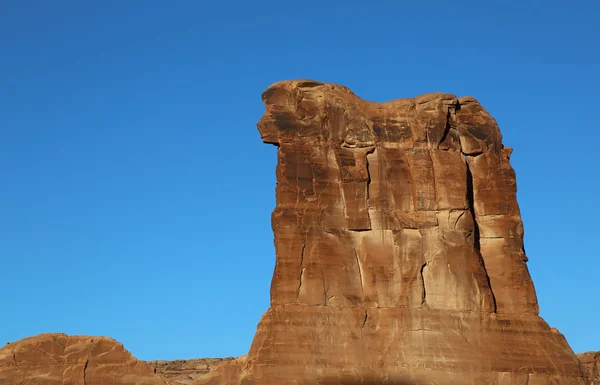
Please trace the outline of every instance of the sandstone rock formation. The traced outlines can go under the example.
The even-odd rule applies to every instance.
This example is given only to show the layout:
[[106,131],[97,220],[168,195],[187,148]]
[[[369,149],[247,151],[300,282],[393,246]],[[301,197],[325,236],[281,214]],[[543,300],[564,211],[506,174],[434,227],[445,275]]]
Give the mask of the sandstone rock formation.
[[[198,385],[590,385],[589,376],[598,377],[598,356],[582,356],[590,375],[571,350],[564,337],[539,317],[535,290],[527,269],[523,243],[523,228],[516,199],[515,174],[509,162],[511,150],[504,146],[496,121],[471,97],[460,98],[447,94],[431,94],[379,104],[362,100],[345,87],[311,81],[286,81],[270,86],[262,96],[267,110],[258,125],[262,140],[278,146],[276,205],[272,218],[276,251],[276,265],[271,288],[271,306],[261,319],[248,356],[219,363],[190,383]],[[63,334],[44,334],[0,348],[0,385],[179,385],[195,378],[196,365],[153,363],[174,380],[167,380],[146,363],[135,359],[116,341],[103,337],[69,337]]]
[[577,355],[580,360],[587,371],[589,377],[591,381],[591,385],[600,385],[600,351],[598,352],[588,352],[582,353]]
[[196,384],[290,385],[337,384],[445,384],[580,385],[588,383],[582,367],[563,336],[540,319],[535,290],[527,268],[523,242],[523,227],[516,198],[515,174],[508,160],[512,150],[504,145],[496,122],[475,99],[439,93],[378,104],[361,100],[345,87],[312,81],[285,81],[270,86],[262,96],[267,109],[258,126],[263,141],[278,146],[276,205],[272,218],[276,251],[276,264],[271,289],[271,306],[261,319],[247,360],[228,367],[228,378],[213,373]]
[[154,367],[157,373],[171,381],[175,381],[182,384],[188,384],[194,380],[200,378],[211,371],[219,364],[228,362],[234,360],[233,358],[201,358],[199,359],[177,360],[170,361],[164,360],[148,361],[148,363]]
[[8,344],[0,349],[0,385],[179,385],[174,382],[169,382],[160,376],[155,374],[154,368],[145,362],[136,360],[121,344],[110,338],[102,337],[68,336],[64,334],[43,334],[33,337],[26,338],[15,343]]

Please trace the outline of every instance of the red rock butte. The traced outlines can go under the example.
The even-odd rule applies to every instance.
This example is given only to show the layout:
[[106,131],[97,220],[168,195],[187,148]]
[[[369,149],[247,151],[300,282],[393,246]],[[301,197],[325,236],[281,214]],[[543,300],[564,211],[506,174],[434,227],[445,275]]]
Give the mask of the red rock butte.
[[278,145],[276,207],[272,215],[276,252],[276,264],[271,287],[271,306],[261,319],[246,362],[226,378],[216,372],[195,384],[287,385],[330,384],[469,384],[553,385],[588,384],[587,376],[564,337],[538,316],[538,305],[523,246],[523,226],[516,198],[515,174],[509,162],[512,150],[504,145],[497,123],[474,98],[438,93],[380,103],[364,101],[343,86],[306,80],[277,82],[262,93],[266,111],[258,126],[263,142]]
[[[538,305],[523,246],[523,226],[516,198],[516,176],[509,162],[511,149],[504,146],[497,123],[475,99],[439,93],[381,103],[363,101],[346,87],[313,81],[301,80],[275,83],[262,94],[267,110],[257,126],[264,142],[278,146],[276,205],[272,217],[276,254],[276,264],[271,287],[271,306],[261,319],[248,356],[222,362],[206,374],[190,383],[197,385],[589,385],[597,361],[589,361],[590,375],[574,354],[564,337],[538,316]],[[115,385],[172,384],[143,362],[136,361],[117,342],[47,334],[0,349],[0,385]]]

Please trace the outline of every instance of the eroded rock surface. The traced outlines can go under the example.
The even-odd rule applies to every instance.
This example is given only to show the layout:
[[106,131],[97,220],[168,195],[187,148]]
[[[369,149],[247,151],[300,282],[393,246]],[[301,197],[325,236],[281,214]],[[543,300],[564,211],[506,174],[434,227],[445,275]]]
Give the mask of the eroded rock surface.
[[600,352],[585,352],[577,355],[580,360],[587,371],[592,385],[600,385]]
[[[278,146],[276,205],[272,218],[276,250],[276,265],[271,288],[271,306],[261,319],[248,356],[220,362],[199,378],[185,372],[189,366],[179,362],[177,370],[158,369],[193,385],[555,385],[590,385],[589,377],[598,377],[598,356],[583,356],[581,364],[562,335],[539,318],[536,295],[527,267],[523,244],[523,228],[516,199],[515,174],[509,162],[511,150],[504,146],[496,121],[472,98],[460,98],[447,94],[431,94],[379,104],[361,100],[345,87],[310,81],[288,81],[274,84],[262,95],[267,111],[257,126],[264,141]],[[158,374],[149,364],[135,359],[116,341],[103,337],[69,337],[63,334],[47,334],[21,340],[0,349],[0,385],[176,385]]]
[[154,368],[146,362],[137,360],[119,343],[111,338],[103,337],[69,336],[62,334],[44,334],[23,339],[0,348],[0,385],[179,385],[175,382],[170,382],[155,373]]
[[[515,174],[509,162],[512,149],[505,147],[496,122],[475,99],[439,93],[381,103],[363,101],[345,87],[311,81],[285,81],[270,86],[262,96],[267,109],[258,126],[263,142],[278,145],[276,205],[272,218],[276,250],[276,265],[271,288],[271,307],[261,320],[246,362],[224,384],[262,385],[335,384],[464,384],[563,385],[588,383],[581,365],[562,335],[548,326],[538,315],[538,306],[523,247],[523,227],[516,198]],[[214,374],[211,385],[219,383]]]
[[175,360],[170,361],[164,360],[148,361],[148,363],[154,367],[157,373],[171,381],[175,381],[182,384],[188,384],[194,380],[200,378],[212,370],[218,365],[222,363],[234,360],[233,358],[201,358],[199,359]]

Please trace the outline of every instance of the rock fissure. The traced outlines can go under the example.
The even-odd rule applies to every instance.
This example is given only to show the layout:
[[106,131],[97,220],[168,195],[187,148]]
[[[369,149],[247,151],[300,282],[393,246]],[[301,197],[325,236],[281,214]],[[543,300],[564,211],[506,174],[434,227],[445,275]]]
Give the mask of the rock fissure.
[[467,180],[466,185],[467,197],[467,201],[470,213],[472,217],[473,223],[473,244],[476,250],[480,252],[481,248],[480,239],[480,233],[474,206],[474,195],[473,178],[468,162],[466,164],[466,170]]
[[83,372],[83,385],[87,385],[87,370],[89,362],[89,359],[87,359],[84,365]]
[[361,263],[359,259],[358,253],[354,249],[354,253],[356,260],[356,264],[358,272],[361,290],[361,291],[364,296],[364,286],[362,270]]
[[491,281],[490,276],[487,270],[485,261],[482,255],[481,246],[481,236],[475,208],[473,177],[468,161],[466,162],[467,180],[467,200],[469,209],[473,222],[473,230],[472,234],[473,246],[479,259],[482,268],[485,275],[485,281],[490,291],[492,303],[492,307],[491,311],[495,313],[498,309],[496,298]]
[[328,289],[327,285],[323,268],[323,262],[322,262],[319,264],[322,281],[323,295],[323,299],[322,303],[325,305],[329,304],[328,303]]
[[362,323],[360,327],[361,329],[365,329],[364,328],[367,322],[368,318],[368,310],[365,309],[363,321],[362,319]]
[[374,153],[375,147],[369,149],[365,152],[364,159],[366,167],[367,180],[366,191],[366,212],[368,223],[368,227],[370,231],[372,227],[371,219],[369,211],[370,207],[371,185],[372,180],[371,177],[371,172],[369,164],[368,155]]
[[304,260],[306,245],[307,241],[305,240],[302,246],[301,252],[300,255],[300,262],[299,266],[300,266],[299,278],[299,282],[296,295],[296,300],[300,299],[299,298],[300,293],[303,281],[303,277],[305,269],[304,266]]
[[[454,106],[450,105],[447,108],[446,120],[446,124],[444,130],[444,131],[438,143],[437,144],[436,148],[440,148],[441,144],[445,142],[449,133],[452,128],[452,124],[451,124],[453,113],[461,108],[458,100]],[[442,150],[450,150],[450,146],[446,148],[442,148]]]
[[424,274],[424,270],[427,265],[427,262],[421,265],[420,270],[420,277],[422,289],[421,300],[420,304],[425,306],[426,302],[426,297],[427,293],[426,288]]

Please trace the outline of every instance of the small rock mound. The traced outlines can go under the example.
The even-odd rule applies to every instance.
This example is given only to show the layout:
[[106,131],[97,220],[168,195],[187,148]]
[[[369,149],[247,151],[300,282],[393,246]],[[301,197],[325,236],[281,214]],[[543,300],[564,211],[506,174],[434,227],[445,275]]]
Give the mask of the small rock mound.
[[6,345],[0,349],[0,385],[67,385],[180,385],[174,382],[170,382],[156,373],[154,368],[146,362],[137,360],[119,342],[107,337],[69,336],[65,334],[43,334],[27,338]]

